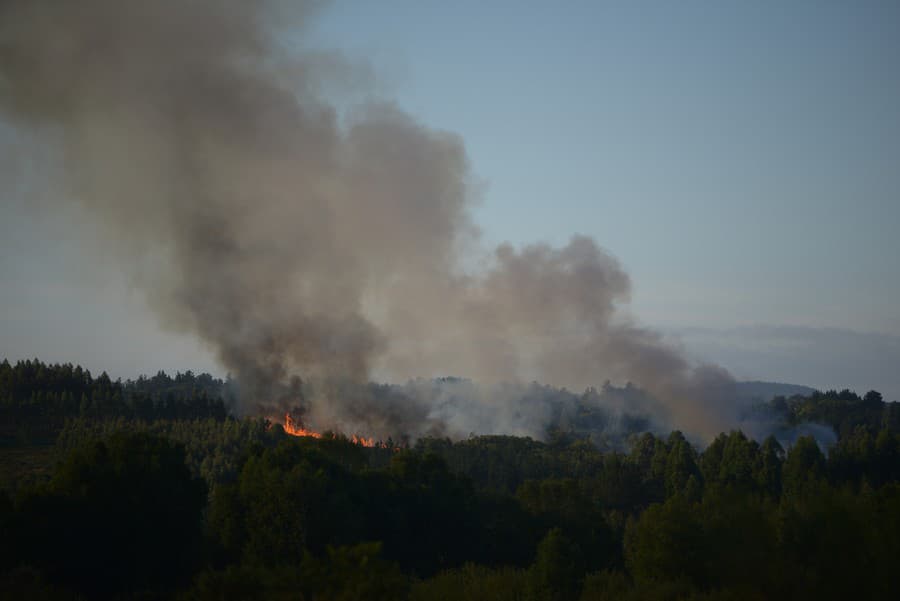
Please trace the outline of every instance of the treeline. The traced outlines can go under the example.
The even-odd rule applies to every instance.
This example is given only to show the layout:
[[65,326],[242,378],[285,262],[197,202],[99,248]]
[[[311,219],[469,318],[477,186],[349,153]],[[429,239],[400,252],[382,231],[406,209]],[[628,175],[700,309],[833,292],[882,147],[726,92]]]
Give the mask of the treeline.
[[[422,438],[410,448],[362,447],[337,434],[318,439],[289,437],[278,424],[226,416],[223,382],[189,373],[116,383],[73,367],[26,362],[0,367],[4,408],[53,418],[53,404],[37,400],[41,393],[119,394],[124,407],[134,407],[134,398],[152,398],[155,406],[218,398],[222,411],[143,416],[133,411],[67,414],[57,432],[50,475],[0,483],[0,599],[206,599],[402,600],[459,599],[588,601],[610,599],[894,599],[900,592],[892,567],[900,552],[900,436],[894,406],[872,391],[863,397],[844,391],[776,399],[759,410],[778,413],[787,425],[813,421],[836,428],[838,441],[825,449],[809,436],[783,446],[773,435],[759,443],[738,431],[722,434],[701,450],[677,431],[662,437],[647,432],[630,438],[626,451],[611,451],[573,430],[556,429],[545,442],[510,436],[483,436],[462,440]],[[22,445],[4,451],[28,453]]]
[[171,376],[161,372],[151,378],[141,377],[136,380],[112,380],[105,372],[94,378],[89,371],[70,364],[47,364],[35,359],[10,364],[8,360],[0,361],[0,444],[46,443],[55,440],[67,418],[115,419],[122,418],[150,421],[157,420],[223,419],[227,416],[230,399],[227,383],[206,374],[196,375],[189,371]]
[[[124,419],[150,422],[160,420],[225,419],[236,404],[234,383],[189,371],[170,376],[162,371],[151,377],[142,376],[135,380],[112,380],[105,372],[95,377],[87,370],[71,364],[47,364],[35,359],[10,364],[8,360],[0,361],[0,444],[53,443],[68,418],[81,418],[96,420]],[[581,394],[534,383],[515,401],[524,404],[546,402],[549,409],[548,437],[590,439],[595,445],[610,449],[620,449],[629,435],[659,429],[663,426],[651,420],[655,401],[630,384],[618,389],[606,383],[600,390],[591,388]],[[878,392],[870,391],[862,397],[849,390],[812,393],[804,396],[777,397],[770,401],[751,405],[744,419],[765,421],[788,427],[808,423],[827,425],[840,437],[850,436],[861,425],[874,435],[882,428],[900,431],[900,406],[896,403],[885,403]],[[608,401],[614,397],[616,405],[637,408],[635,414],[621,413],[611,414]],[[405,394],[403,387],[375,386],[392,394]],[[443,382],[464,382],[457,379],[447,378],[435,381],[436,387]]]
[[767,408],[783,418],[784,422],[794,426],[807,422],[825,424],[833,428],[839,438],[850,436],[861,426],[873,434],[883,429],[896,432],[900,430],[900,404],[893,402],[886,403],[879,392],[872,390],[861,397],[852,391],[846,389],[838,392],[833,390],[824,392],[815,391],[807,395],[798,395],[787,398],[782,396],[776,397],[767,404]]
[[[809,436],[784,450],[773,437],[760,444],[737,432],[722,434],[700,453],[677,431],[664,439],[645,433],[628,453],[604,453],[582,441],[537,442],[513,437],[481,437],[459,442],[429,439],[403,450],[363,448],[341,437],[293,438],[276,427],[212,420],[188,428],[154,429],[122,422],[123,429],[71,429],[59,444],[70,449],[49,482],[0,498],[0,589],[19,598],[53,598],[308,599],[771,599],[892,598],[899,592],[891,567],[900,550],[900,436],[883,429],[873,438],[863,426],[825,454]],[[221,472],[203,470],[203,451],[228,455],[231,467]]]
[[185,462],[193,476],[201,478],[211,486],[221,483],[234,481],[240,472],[242,455],[255,446],[274,446],[279,439],[271,429],[272,425],[264,419],[240,419],[229,418],[222,420],[213,418],[189,420],[164,420],[148,421],[119,418],[107,420],[78,418],[67,420],[58,437],[55,447],[57,460],[63,460],[72,452],[93,442],[107,439],[117,434],[147,434],[168,439],[183,446],[185,454]]

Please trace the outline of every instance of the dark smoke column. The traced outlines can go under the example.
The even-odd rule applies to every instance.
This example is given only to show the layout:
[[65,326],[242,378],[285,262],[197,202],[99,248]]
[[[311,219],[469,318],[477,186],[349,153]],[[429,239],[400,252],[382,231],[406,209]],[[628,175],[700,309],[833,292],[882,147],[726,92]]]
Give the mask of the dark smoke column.
[[[319,383],[304,392],[311,416],[329,427],[399,429],[416,434],[435,426],[426,402],[370,395],[364,385],[374,371],[394,378],[455,374],[487,382],[539,380],[578,388],[610,379],[635,381],[665,402],[674,425],[700,433],[716,432],[730,422],[729,375],[719,368],[695,368],[655,334],[622,318],[616,308],[628,299],[629,281],[617,262],[589,238],[575,236],[566,248],[502,246],[491,253],[480,250],[469,210],[473,196],[467,157],[459,137],[423,127],[389,102],[360,106],[344,119],[319,94],[324,79],[354,75],[339,59],[282,48],[278,40],[301,38],[319,2],[227,1],[1,0],[0,5],[0,112],[37,146],[53,148],[60,161],[37,170],[59,188],[53,202],[75,203],[105,231],[104,246],[142,288],[163,326],[196,334],[240,381],[247,409],[298,400],[292,377]],[[482,257],[480,271],[463,271],[462,254]]]

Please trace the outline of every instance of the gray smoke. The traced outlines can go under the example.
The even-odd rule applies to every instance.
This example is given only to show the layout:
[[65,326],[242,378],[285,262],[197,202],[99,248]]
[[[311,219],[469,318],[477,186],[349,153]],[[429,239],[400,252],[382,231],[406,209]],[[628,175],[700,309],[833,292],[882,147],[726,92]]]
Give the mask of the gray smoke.
[[[482,250],[469,210],[477,195],[461,139],[451,133],[428,129],[390,103],[369,102],[341,114],[322,92],[333,82],[353,81],[356,71],[337,55],[301,51],[304,29],[320,3],[234,0],[153,1],[99,0],[0,0],[0,114],[40,145],[58,149],[59,167],[36,170],[59,186],[58,203],[77,203],[103,228],[105,248],[140,285],[164,326],[198,335],[239,380],[246,410],[300,402],[315,425],[378,435],[440,433],[463,435],[472,422],[509,432],[533,432],[546,418],[546,402],[517,403],[512,411],[504,386],[520,391],[531,380],[579,389],[605,382],[635,382],[661,401],[670,424],[690,432],[711,435],[734,423],[731,376],[718,366],[693,366],[656,333],[632,323],[619,308],[629,300],[630,281],[616,260],[589,238],[575,235],[566,247],[503,245],[491,252]],[[483,383],[461,406],[408,385],[404,393],[369,386],[371,377],[398,380],[454,374]],[[464,407],[466,417],[447,411]]]

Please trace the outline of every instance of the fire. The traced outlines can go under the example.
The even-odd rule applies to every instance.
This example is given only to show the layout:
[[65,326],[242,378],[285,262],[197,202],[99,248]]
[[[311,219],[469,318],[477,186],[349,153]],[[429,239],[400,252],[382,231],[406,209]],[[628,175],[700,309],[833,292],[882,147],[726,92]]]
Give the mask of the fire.
[[302,422],[298,420],[296,421],[291,417],[290,413],[285,413],[284,426],[283,426],[285,433],[295,436],[304,436],[316,438],[321,438],[322,434],[311,430],[304,429]]
[[[296,420],[287,412],[284,417],[284,423],[283,428],[286,433],[293,436],[303,436],[317,438],[322,438],[322,434],[313,430],[306,429],[300,419]],[[367,447],[381,446],[377,443],[374,438],[368,438],[358,435],[353,435],[348,439],[355,444]]]

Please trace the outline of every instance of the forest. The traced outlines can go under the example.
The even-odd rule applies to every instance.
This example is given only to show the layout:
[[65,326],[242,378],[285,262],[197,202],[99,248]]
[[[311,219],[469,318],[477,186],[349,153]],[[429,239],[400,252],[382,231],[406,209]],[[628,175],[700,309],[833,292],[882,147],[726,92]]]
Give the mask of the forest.
[[639,431],[637,424],[623,449],[602,445],[570,424],[558,424],[541,440],[509,436],[474,436],[461,440],[430,438],[365,446],[336,432],[316,438],[292,436],[264,417],[236,417],[230,382],[189,372],[118,382],[78,367],[31,361],[0,362],[0,596],[10,599],[339,600],[591,600],[895,599],[900,592],[892,567],[900,555],[900,412],[876,392],[829,391],[769,399],[756,408],[777,414],[789,425],[811,423],[834,431],[835,442],[826,444],[804,435],[784,445],[774,435],[758,441],[738,430],[723,432],[707,445],[698,445],[680,432]]

